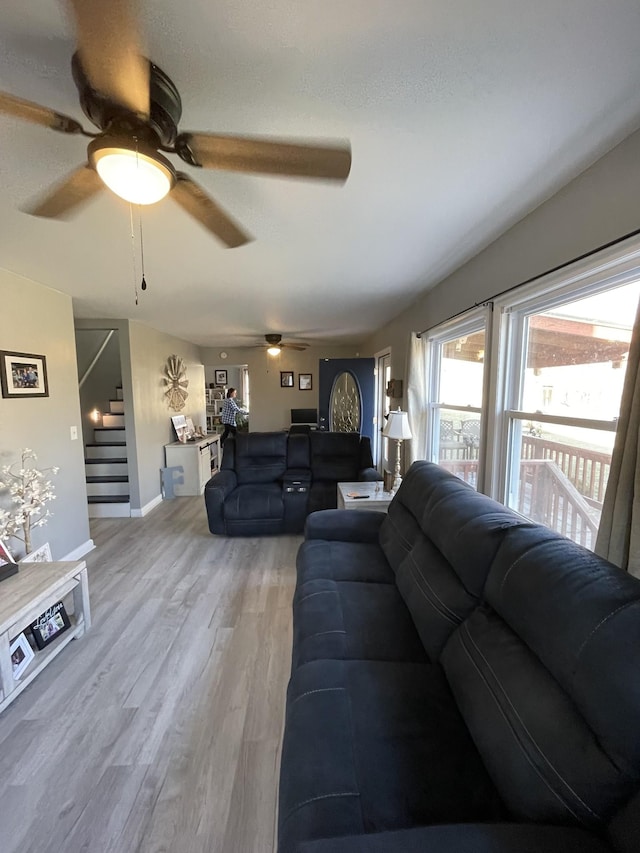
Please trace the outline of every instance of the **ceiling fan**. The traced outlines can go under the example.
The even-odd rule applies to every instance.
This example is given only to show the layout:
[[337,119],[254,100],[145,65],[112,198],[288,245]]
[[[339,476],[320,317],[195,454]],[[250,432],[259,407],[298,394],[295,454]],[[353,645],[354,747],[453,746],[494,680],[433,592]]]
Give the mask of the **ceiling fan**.
[[76,26],[78,48],[72,59],[72,72],[84,114],[100,131],[90,134],[76,120],[53,110],[0,91],[0,112],[67,134],[80,134],[92,139],[88,146],[88,159],[27,212],[39,216],[62,219],[106,186],[126,200],[138,204],[152,204],[169,194],[183,209],[229,247],[238,247],[253,239],[187,174],[176,170],[164,153],[175,154],[190,166],[273,175],[345,181],[351,168],[351,152],[348,144],[324,146],[200,132],[177,132],[182,110],[180,94],[169,77],[142,54],[138,24],[134,12],[135,0],[111,0],[106,6],[102,0],[67,0]]
[[282,342],[282,335],[280,334],[268,333],[270,334],[265,334],[265,343],[254,345],[257,347],[262,348],[266,348],[267,353],[274,356],[278,355],[282,349],[287,349],[299,351],[304,351],[310,344],[300,342],[296,343]]

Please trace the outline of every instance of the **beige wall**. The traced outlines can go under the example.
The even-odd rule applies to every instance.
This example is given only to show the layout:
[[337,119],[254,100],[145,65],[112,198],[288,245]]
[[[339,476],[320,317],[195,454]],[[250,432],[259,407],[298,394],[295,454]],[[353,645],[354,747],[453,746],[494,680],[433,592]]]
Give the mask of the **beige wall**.
[[[49,541],[54,559],[80,555],[91,548],[84,474],[84,456],[82,439],[75,343],[71,298],[60,293],[0,269],[0,348],[46,356],[50,396],[40,398],[8,399],[0,398],[0,464],[8,464],[18,459],[23,448],[31,448],[38,456],[38,467],[59,466],[60,471],[53,479],[57,498],[49,505],[54,515],[44,527],[36,529],[33,536],[34,548]],[[78,440],[70,439],[70,426],[78,427]],[[21,544],[14,540],[10,540],[10,546]]]
[[392,346],[392,376],[404,379],[409,335],[411,331],[422,331],[503,291],[533,278],[640,228],[640,131],[632,135],[513,227],[474,258],[431,290],[422,295],[413,305],[369,338],[363,346],[363,355],[370,355],[388,346]]
[[[302,352],[284,349],[279,356],[271,357],[261,348],[224,348],[228,354],[227,362],[232,365],[247,364],[249,372],[250,392],[250,431],[268,431],[284,429],[290,425],[290,408],[318,408],[318,366],[320,358],[349,358],[358,355],[353,347],[333,347],[313,346]],[[203,363],[208,366],[220,364],[219,354],[221,347],[201,349]],[[298,391],[298,374],[302,373],[312,373],[312,391]],[[280,371],[294,371],[294,388],[281,388],[280,383]]]
[[188,394],[185,407],[180,413],[192,418],[195,426],[206,427],[204,369],[197,346],[130,321],[128,339],[128,365],[123,364],[123,383],[125,375],[130,376],[130,389],[133,417],[131,441],[134,447],[129,446],[130,438],[128,433],[128,450],[132,457],[138,474],[136,486],[131,495],[132,511],[142,509],[160,494],[160,468],[165,466],[164,445],[175,440],[170,418],[177,412],[169,409],[165,392],[167,386],[163,383],[164,367],[169,356],[175,354],[183,359],[187,368]]

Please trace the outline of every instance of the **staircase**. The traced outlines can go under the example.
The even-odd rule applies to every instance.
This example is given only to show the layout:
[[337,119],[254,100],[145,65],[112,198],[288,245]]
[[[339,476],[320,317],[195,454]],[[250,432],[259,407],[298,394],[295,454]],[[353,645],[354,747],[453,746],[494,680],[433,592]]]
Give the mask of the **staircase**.
[[116,388],[116,399],[109,401],[109,413],[103,415],[102,426],[94,428],[93,442],[85,444],[85,464],[89,517],[130,517],[130,502],[124,407],[122,388]]

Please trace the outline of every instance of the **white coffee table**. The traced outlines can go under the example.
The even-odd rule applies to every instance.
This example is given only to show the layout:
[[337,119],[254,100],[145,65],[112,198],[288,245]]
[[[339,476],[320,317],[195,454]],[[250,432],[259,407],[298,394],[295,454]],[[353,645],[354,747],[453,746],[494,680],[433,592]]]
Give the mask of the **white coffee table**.
[[360,510],[373,510],[387,512],[390,503],[394,496],[391,492],[383,492],[383,483],[379,482],[342,482],[337,484],[337,509]]

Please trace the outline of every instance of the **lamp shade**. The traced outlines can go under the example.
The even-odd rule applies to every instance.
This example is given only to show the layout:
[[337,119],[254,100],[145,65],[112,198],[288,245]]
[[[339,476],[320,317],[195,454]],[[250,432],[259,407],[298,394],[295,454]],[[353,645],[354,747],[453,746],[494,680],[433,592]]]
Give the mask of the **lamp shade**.
[[388,438],[399,440],[411,439],[412,435],[408,421],[408,413],[399,409],[389,413],[388,419],[383,430],[383,435]]

